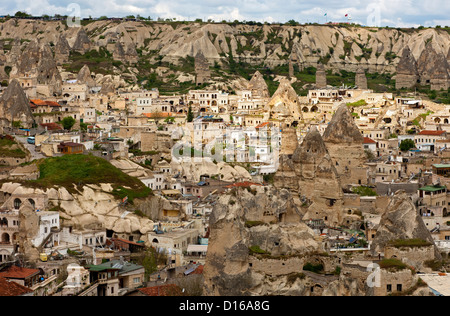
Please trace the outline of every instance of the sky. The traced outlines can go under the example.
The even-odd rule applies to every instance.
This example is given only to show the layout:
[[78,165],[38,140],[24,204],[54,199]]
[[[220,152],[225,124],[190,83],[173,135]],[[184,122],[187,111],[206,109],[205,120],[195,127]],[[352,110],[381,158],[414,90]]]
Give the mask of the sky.
[[426,26],[450,26],[450,0],[375,0],[371,1],[351,0],[319,0],[313,1],[291,0],[129,0],[74,0],[19,0],[11,1],[1,0],[0,9],[0,15],[13,15],[18,11],[24,11],[35,16],[60,14],[85,18],[105,16],[112,17],[124,17],[130,15],[139,15],[143,17],[150,17],[154,20],[160,18],[192,21],[196,19],[220,21],[252,21],[273,23],[278,22],[284,23],[290,20],[294,20],[303,23],[349,22],[369,26],[411,27]]

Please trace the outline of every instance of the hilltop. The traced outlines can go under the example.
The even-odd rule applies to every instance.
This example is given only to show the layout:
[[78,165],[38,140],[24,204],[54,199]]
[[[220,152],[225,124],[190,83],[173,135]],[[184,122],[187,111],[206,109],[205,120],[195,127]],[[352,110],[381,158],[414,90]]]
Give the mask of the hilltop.
[[409,46],[416,61],[429,41],[437,52],[447,55],[450,47],[450,34],[448,28],[427,28],[413,29],[364,27],[344,24],[336,25],[290,25],[178,22],[102,20],[83,21],[81,28],[68,28],[65,21],[52,21],[9,19],[1,23],[0,41],[7,56],[12,50],[13,39],[20,40],[23,49],[27,42],[37,39],[43,44],[58,47],[62,35],[72,49],[69,60],[62,65],[65,70],[77,72],[86,63],[94,73],[122,75],[129,84],[139,83],[147,87],[158,87],[163,92],[185,91],[194,88],[195,84],[191,76],[194,72],[194,57],[201,51],[210,65],[212,81],[216,83],[224,83],[222,89],[232,80],[241,77],[248,81],[256,70],[261,71],[269,85],[272,94],[277,84],[276,75],[288,75],[290,63],[298,82],[296,88],[297,92],[304,84],[312,83],[317,63],[323,63],[330,77],[329,83],[354,85],[352,74],[362,67],[369,75],[369,89],[378,84],[390,84],[405,46]]

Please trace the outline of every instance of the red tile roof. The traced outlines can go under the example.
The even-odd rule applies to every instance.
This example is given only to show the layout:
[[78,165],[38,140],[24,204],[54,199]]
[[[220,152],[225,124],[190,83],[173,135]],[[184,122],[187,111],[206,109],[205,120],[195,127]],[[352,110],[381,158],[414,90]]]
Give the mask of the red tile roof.
[[259,129],[264,127],[268,125],[269,123],[270,122],[266,122],[261,124],[260,124],[256,126],[256,129]]
[[62,106],[58,103],[53,101],[46,101],[47,105],[53,107],[60,107]]
[[38,99],[31,99],[30,102],[35,105],[38,106],[42,106],[46,105],[46,102],[42,100]]
[[163,285],[138,289],[138,291],[147,296],[178,296],[181,294],[181,290],[177,285],[173,284],[166,284],[168,285]]
[[191,275],[194,274],[203,274],[204,265],[199,265],[191,274]]
[[0,296],[19,296],[33,292],[30,288],[23,286],[13,281],[9,281],[2,277],[0,277]]
[[36,108],[38,106],[47,106],[56,107],[60,107],[62,106],[58,103],[54,101],[45,101],[38,99],[31,99],[30,101],[30,105],[32,108]]
[[424,130],[417,134],[419,135],[436,136],[440,136],[446,132],[444,131],[427,130]]
[[37,269],[31,269],[14,266],[5,269],[0,272],[0,277],[3,277],[9,279],[25,279],[33,276],[39,273],[41,271]]
[[375,143],[376,145],[376,141],[375,141],[368,137],[364,137],[364,144],[368,144]]
[[159,112],[157,113],[144,113],[142,114],[149,118],[165,118],[173,116],[171,112]]
[[45,128],[46,127],[48,128],[46,129],[50,131],[55,130],[61,130],[62,128],[59,124],[55,123],[44,123],[40,124],[40,125]]

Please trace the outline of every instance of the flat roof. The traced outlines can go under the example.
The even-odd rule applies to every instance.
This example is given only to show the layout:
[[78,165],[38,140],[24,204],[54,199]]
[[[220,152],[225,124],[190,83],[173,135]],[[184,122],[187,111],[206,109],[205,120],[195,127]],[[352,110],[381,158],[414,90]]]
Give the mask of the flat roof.
[[447,188],[444,186],[437,186],[427,185],[429,186],[425,186],[421,188],[418,189],[422,191],[432,192],[439,191]]
[[435,168],[450,168],[450,164],[433,164],[432,166]]

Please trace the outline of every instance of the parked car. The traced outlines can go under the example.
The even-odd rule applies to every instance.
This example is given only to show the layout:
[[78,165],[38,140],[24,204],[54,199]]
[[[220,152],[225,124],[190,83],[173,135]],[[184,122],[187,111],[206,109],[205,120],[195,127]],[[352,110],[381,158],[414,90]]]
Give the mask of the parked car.
[[28,143],[31,144],[35,144],[35,137],[28,137],[27,140]]

